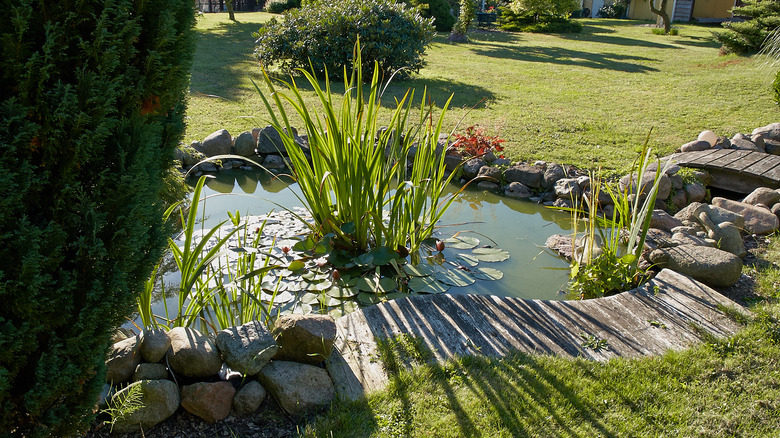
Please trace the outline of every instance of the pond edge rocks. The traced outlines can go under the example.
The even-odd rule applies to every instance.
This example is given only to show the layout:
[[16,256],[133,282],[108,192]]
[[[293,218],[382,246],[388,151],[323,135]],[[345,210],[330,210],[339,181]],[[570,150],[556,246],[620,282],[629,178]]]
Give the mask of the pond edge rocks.
[[[118,419],[113,428],[119,432],[134,432],[147,430],[172,415],[180,407],[208,422],[222,421],[230,415],[250,415],[259,408],[268,392],[290,416],[297,418],[327,406],[335,395],[333,383],[322,363],[331,353],[336,331],[334,319],[326,315],[282,315],[276,321],[270,333],[262,323],[253,321],[208,335],[187,327],[176,327],[167,332],[156,329],[115,341],[106,362],[108,380],[99,404],[115,406],[127,396],[133,386],[140,392],[141,407]],[[159,360],[153,363],[143,361],[141,352],[151,348],[161,350],[165,345],[165,353],[150,356]],[[276,357],[281,345],[286,352],[284,356]],[[112,394],[111,388],[122,388]]]

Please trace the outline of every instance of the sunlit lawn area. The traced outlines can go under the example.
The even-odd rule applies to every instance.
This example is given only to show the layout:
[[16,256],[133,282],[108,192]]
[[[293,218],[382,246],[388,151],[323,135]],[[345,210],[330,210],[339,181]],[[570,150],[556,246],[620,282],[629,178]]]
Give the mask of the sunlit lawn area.
[[[713,27],[680,25],[680,36],[655,35],[639,22],[620,20],[583,20],[584,33],[565,35],[513,34],[498,32],[473,32],[470,44],[451,44],[440,34],[426,53],[428,65],[411,81],[393,83],[390,94],[399,95],[408,88],[428,87],[436,102],[442,104],[451,93],[455,94],[453,107],[448,116],[448,129],[479,124],[506,139],[509,152],[513,159],[556,161],[588,167],[623,168],[630,163],[650,128],[654,129],[650,142],[665,153],[696,137],[704,128],[728,136],[776,121],[778,110],[771,96],[770,85],[776,70],[761,59],[718,55],[718,46],[710,37]],[[254,39],[251,34],[273,15],[262,13],[238,14],[239,23],[228,22],[226,14],[205,14],[198,22],[200,37],[192,77],[187,141],[201,139],[217,129],[226,128],[234,135],[268,122],[251,80],[258,82],[261,73],[253,57]]]
[[[409,87],[427,87],[439,104],[455,92],[454,108],[448,115],[449,128],[479,124],[506,139],[512,159],[542,159],[592,168],[599,166],[619,170],[629,165],[650,128],[654,128],[651,141],[662,153],[670,152],[708,128],[728,137],[778,120],[778,111],[769,87],[777,69],[761,59],[718,55],[718,45],[709,37],[713,28],[681,25],[679,36],[659,36],[631,21],[584,20],[584,33],[564,36],[486,32],[474,33],[470,44],[452,45],[439,35],[427,54],[428,66],[411,81],[391,85],[390,94],[398,95]],[[336,401],[328,413],[309,422],[304,434],[314,436],[465,436],[482,437],[555,436],[686,437],[775,436],[780,428],[780,311],[778,304],[780,241],[774,236],[759,262],[744,269],[755,280],[754,317],[737,336],[659,357],[603,363],[519,354],[505,359],[465,358],[437,368],[426,364],[396,375],[388,389],[359,402]],[[224,127],[234,135],[268,122],[251,80],[261,83],[259,69],[252,57],[253,33],[270,14],[238,14],[239,24],[230,23],[224,14],[208,14],[199,20],[200,39],[192,77],[187,141],[201,138]]]

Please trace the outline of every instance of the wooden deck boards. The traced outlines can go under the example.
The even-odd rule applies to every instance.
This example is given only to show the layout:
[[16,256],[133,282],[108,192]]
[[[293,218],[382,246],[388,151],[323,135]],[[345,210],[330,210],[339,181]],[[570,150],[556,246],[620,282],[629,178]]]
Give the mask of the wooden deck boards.
[[727,149],[709,149],[711,150],[675,154],[671,156],[672,160],[681,166],[701,169],[709,172],[712,177],[711,186],[742,193],[748,193],[759,187],[780,188],[780,156],[754,151]]
[[[584,301],[544,301],[481,295],[437,295],[417,296],[391,301],[360,310],[342,318],[337,323],[337,337],[334,352],[327,364],[337,390],[342,397],[356,399],[368,392],[381,389],[389,379],[379,358],[376,341],[408,334],[418,337],[433,353],[433,361],[442,362],[454,356],[471,355],[503,356],[514,350],[530,353],[580,357],[602,361],[614,357],[632,357],[660,354],[670,349],[681,349],[701,341],[694,328],[694,324],[719,337],[734,333],[739,327],[718,309],[719,304],[747,311],[710,288],[670,270],[664,270],[640,288],[611,297]],[[609,348],[596,351],[583,345],[590,336],[606,341]]]

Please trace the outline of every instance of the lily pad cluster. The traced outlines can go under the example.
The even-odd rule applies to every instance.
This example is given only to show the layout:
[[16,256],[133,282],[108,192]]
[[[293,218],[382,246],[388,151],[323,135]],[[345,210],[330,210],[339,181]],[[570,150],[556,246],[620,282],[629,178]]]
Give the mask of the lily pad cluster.
[[[255,269],[271,265],[277,267],[263,272],[258,299],[272,310],[271,314],[299,313],[326,313],[336,318],[354,311],[359,307],[416,294],[435,294],[447,292],[451,287],[467,287],[479,280],[486,281],[499,280],[504,276],[500,270],[485,265],[506,260],[510,257],[509,252],[491,245],[485,245],[479,239],[464,232],[449,237],[437,236],[424,242],[417,253],[409,254],[406,248],[376,247],[365,253],[353,254],[334,245],[329,235],[314,238],[308,225],[304,222],[309,219],[303,211],[280,211],[265,215],[242,218],[241,223],[224,225],[214,237],[226,235],[238,227],[242,228],[226,246],[230,249],[211,265],[219,271],[212,281],[220,281],[227,287],[235,287],[235,274],[238,255],[250,251],[258,252]],[[257,245],[248,245],[245,236],[256,232]]]

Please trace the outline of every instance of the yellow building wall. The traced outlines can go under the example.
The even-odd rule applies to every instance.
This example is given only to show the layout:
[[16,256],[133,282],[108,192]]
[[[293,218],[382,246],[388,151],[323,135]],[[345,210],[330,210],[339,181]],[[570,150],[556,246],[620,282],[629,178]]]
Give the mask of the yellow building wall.
[[729,18],[733,15],[729,12],[734,6],[734,0],[695,0],[694,4],[693,17],[696,18]]
[[[631,19],[644,20],[656,20],[659,18],[650,11],[649,2],[651,0],[631,0],[627,16]],[[671,16],[673,10],[674,0],[668,0],[666,9],[667,13]],[[655,5],[660,5],[660,0],[658,0]],[[695,0],[698,2],[703,0]]]

